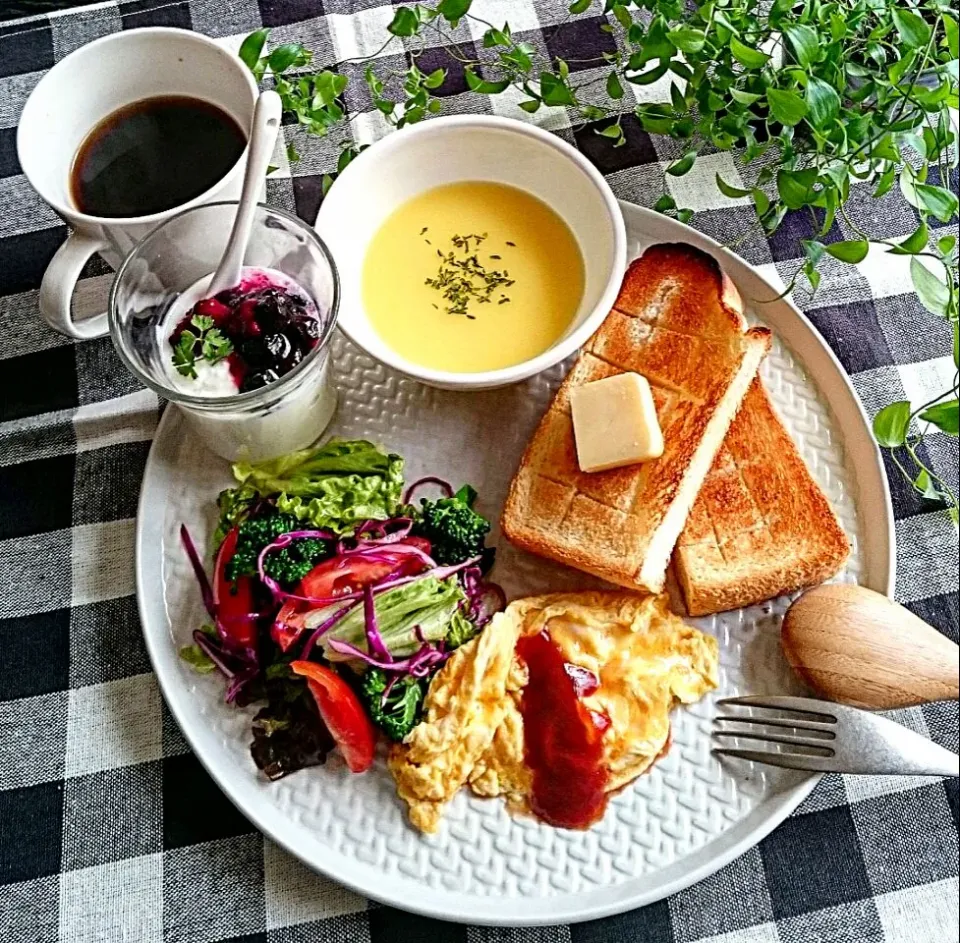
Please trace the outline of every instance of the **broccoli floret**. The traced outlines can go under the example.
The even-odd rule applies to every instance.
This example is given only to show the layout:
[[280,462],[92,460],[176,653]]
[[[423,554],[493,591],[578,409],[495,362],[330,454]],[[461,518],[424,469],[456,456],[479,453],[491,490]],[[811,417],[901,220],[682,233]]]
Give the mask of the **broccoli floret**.
[[486,538],[491,528],[490,522],[472,508],[478,494],[472,487],[466,485],[452,497],[432,502],[425,499],[421,501],[420,519],[413,532],[430,540],[434,559],[442,566],[455,565],[483,554]]
[[468,643],[478,635],[479,631],[474,623],[459,611],[453,617],[449,625],[445,641],[449,650],[454,650]]
[[[262,549],[284,534],[304,528],[292,515],[270,514],[258,518],[247,520],[240,524],[236,551],[226,566],[225,575],[228,580],[233,581],[242,576],[254,576],[257,572],[257,562]],[[295,540],[287,547],[273,551],[267,556],[264,569],[267,575],[286,587],[294,586],[319,562],[330,554],[329,542],[312,539]]]
[[395,742],[402,742],[420,721],[428,682],[408,676],[396,681],[385,699],[384,695],[389,683],[388,675],[380,668],[369,668],[362,678],[361,690],[369,714],[376,726]]

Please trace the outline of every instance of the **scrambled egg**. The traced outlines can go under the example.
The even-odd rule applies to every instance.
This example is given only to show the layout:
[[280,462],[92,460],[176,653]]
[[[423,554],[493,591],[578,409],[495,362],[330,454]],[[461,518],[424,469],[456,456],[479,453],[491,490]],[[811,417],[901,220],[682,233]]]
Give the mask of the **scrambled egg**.
[[596,689],[583,694],[583,705],[607,723],[602,740],[608,792],[619,790],[646,771],[669,746],[671,709],[678,703],[693,703],[718,684],[718,648],[716,640],[690,627],[669,611],[666,597],[644,597],[618,592],[585,592],[531,598],[514,602],[475,640],[457,652],[430,685],[424,720],[390,756],[390,765],[401,797],[408,803],[412,824],[423,832],[436,832],[445,805],[465,783],[479,796],[503,796],[512,812],[527,813],[533,776],[524,763],[524,732],[520,704],[528,677],[526,666],[513,652],[520,637],[546,631],[568,664],[587,670],[596,680]]

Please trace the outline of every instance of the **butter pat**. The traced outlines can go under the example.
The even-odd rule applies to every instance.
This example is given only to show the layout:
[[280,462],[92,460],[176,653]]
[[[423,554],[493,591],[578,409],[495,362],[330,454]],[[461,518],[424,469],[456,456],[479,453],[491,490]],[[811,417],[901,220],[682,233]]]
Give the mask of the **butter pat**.
[[650,385],[646,378],[636,373],[623,373],[573,388],[570,399],[579,466],[583,472],[605,471],[659,458],[664,453],[664,442]]

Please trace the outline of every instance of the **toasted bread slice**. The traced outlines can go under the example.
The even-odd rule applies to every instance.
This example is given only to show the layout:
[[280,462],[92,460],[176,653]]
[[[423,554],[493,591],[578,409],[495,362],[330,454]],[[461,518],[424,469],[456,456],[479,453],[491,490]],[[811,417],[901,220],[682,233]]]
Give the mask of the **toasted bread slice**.
[[849,555],[850,545],[842,527],[783,426],[759,378],[753,382],[688,518],[674,555],[674,565],[690,616],[700,616],[747,606],[823,582],[837,573]]
[[[502,520],[503,533],[516,545],[628,588],[661,593],[670,557],[691,507],[738,408],[770,345],[770,331],[760,328],[747,329],[738,292],[710,256],[686,244],[665,244],[652,247],[628,270],[616,307],[582,352],[528,446],[509,493]],[[570,390],[581,383],[628,371],[638,372],[650,380],[666,445],[664,457],[640,465],[594,474],[581,473],[577,461],[569,400]]]

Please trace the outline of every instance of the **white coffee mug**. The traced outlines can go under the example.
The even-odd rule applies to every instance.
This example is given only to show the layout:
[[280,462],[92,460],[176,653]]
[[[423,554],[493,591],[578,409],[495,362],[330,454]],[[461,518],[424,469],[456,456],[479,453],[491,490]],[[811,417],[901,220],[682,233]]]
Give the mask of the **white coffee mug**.
[[239,199],[247,151],[215,186],[189,202],[160,213],[130,218],[97,217],[80,212],[70,196],[70,176],[74,158],[87,135],[98,123],[118,109],[143,99],[158,96],[187,96],[210,102],[231,116],[245,129],[250,126],[258,91],[253,75],[235,55],[205,36],[176,28],[150,27],[108,35],[79,48],[53,67],[40,81],[28,99],[18,127],[17,149],[24,174],[39,194],[73,230],[51,261],[42,280],[39,296],[40,313],[56,331],[81,340],[107,334],[106,313],[78,321],[72,317],[71,303],[80,273],[91,256],[98,252],[115,270],[137,242],[162,221],[187,208],[215,201]]

